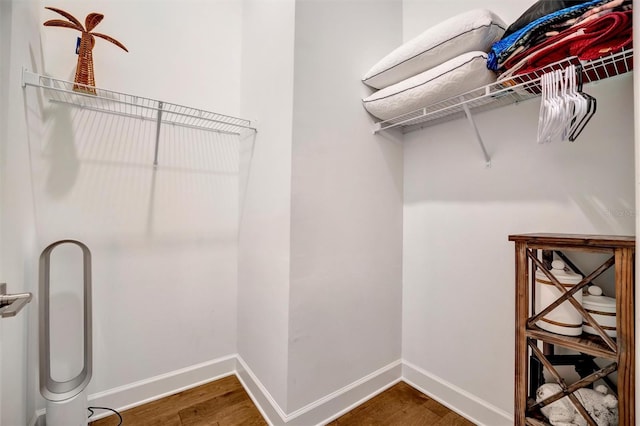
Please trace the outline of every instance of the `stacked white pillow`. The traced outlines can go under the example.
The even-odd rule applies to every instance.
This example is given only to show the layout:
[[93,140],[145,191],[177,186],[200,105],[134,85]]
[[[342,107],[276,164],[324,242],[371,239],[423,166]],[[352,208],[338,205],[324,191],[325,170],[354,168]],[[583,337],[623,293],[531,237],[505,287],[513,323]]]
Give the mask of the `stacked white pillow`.
[[495,81],[496,77],[494,72],[486,68],[487,54],[493,43],[499,40],[505,31],[506,25],[502,20],[490,11],[485,9],[476,9],[450,18],[431,28],[396,49],[376,63],[365,75],[362,80],[367,85],[380,90],[363,100],[365,108],[373,115],[384,120],[390,119],[422,107],[460,94]]

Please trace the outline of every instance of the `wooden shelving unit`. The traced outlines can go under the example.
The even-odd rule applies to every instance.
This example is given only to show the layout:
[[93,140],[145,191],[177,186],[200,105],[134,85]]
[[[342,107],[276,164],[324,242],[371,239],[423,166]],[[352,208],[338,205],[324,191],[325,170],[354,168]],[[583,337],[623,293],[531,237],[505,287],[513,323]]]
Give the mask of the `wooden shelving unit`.
[[[636,425],[635,408],[635,369],[634,298],[634,271],[635,237],[586,235],[546,234],[522,234],[509,236],[509,240],[515,242],[516,277],[515,390],[515,426],[539,426],[548,424],[540,414],[539,409],[565,396],[569,397],[590,426],[598,426],[572,393],[577,390],[591,385],[598,380],[603,379],[615,371],[618,376],[617,390],[620,426],[632,426]],[[534,284],[536,269],[545,267],[539,256],[538,250],[557,252],[572,251],[611,254],[610,258],[589,274],[571,290],[567,291],[551,274],[546,275],[561,292],[561,296],[546,309],[551,310],[567,300],[600,335],[584,334],[574,337],[551,333],[534,325],[546,310],[534,314],[535,298]],[[579,304],[571,295],[584,288],[611,266],[615,269],[616,326],[618,338],[611,338]],[[549,354],[539,348],[540,343],[549,347],[561,346],[585,355],[605,359],[607,365],[571,384],[567,384],[555,368]],[[562,391],[537,403],[531,389],[532,373],[530,369],[532,358],[542,364],[544,369],[560,384]]]

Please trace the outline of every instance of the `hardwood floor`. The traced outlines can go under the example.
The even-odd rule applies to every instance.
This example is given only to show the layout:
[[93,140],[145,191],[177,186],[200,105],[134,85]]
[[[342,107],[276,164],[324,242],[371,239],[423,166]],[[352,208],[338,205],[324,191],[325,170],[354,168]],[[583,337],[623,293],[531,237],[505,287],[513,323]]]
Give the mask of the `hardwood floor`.
[[[267,425],[263,418],[236,377],[232,375],[219,380],[160,399],[122,412],[123,426],[196,426]],[[93,426],[113,426],[118,425],[118,418],[114,414],[90,423]]]
[[[267,424],[236,377],[230,376],[123,412],[123,426],[221,426],[244,425],[255,426]],[[405,383],[401,382],[330,423],[329,426],[367,425],[404,426],[472,426],[473,424]],[[115,414],[90,423],[91,426],[115,426],[120,421]]]
[[369,425],[404,426],[472,426],[475,425],[461,416],[420,392],[404,382],[400,382],[334,421],[327,426]]

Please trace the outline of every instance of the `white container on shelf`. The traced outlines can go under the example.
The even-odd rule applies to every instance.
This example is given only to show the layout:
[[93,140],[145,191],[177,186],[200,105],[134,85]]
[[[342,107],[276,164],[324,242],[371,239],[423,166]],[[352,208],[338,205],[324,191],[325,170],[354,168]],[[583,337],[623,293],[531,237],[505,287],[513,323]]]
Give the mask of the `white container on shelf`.
[[[616,328],[616,299],[602,295],[602,290],[596,286],[589,287],[589,294],[583,296],[583,306],[585,309],[605,331],[610,337],[617,337]],[[595,329],[589,325],[583,319],[583,332],[598,335]]]
[[[583,328],[583,316],[573,307],[569,301],[565,301],[555,308],[535,324],[546,331],[569,336],[578,336],[582,334]],[[562,294],[544,273],[542,270],[538,269],[535,274],[536,296],[536,313],[538,313],[557,300]],[[560,283],[568,291],[581,281],[583,277],[569,270],[565,267],[565,263],[559,260],[552,261],[552,268],[551,273]],[[578,291],[572,296],[578,303],[582,303],[582,292]]]

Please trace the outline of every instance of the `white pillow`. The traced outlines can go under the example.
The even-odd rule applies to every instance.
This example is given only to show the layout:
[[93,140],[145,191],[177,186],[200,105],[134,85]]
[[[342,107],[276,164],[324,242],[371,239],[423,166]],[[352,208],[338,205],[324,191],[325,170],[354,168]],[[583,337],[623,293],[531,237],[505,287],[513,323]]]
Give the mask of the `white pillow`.
[[377,91],[363,100],[364,106],[369,113],[383,120],[388,120],[463,93],[467,92],[496,81],[496,73],[486,68],[487,53],[477,51],[463,54],[444,63],[401,82]]
[[427,30],[417,37],[405,43],[383,58],[366,73],[362,81],[369,86],[380,89],[399,82],[451,59],[464,53],[474,51],[481,51],[488,52],[494,42],[498,41],[503,35],[506,25],[502,20],[490,11],[485,9],[476,9],[450,18]]

